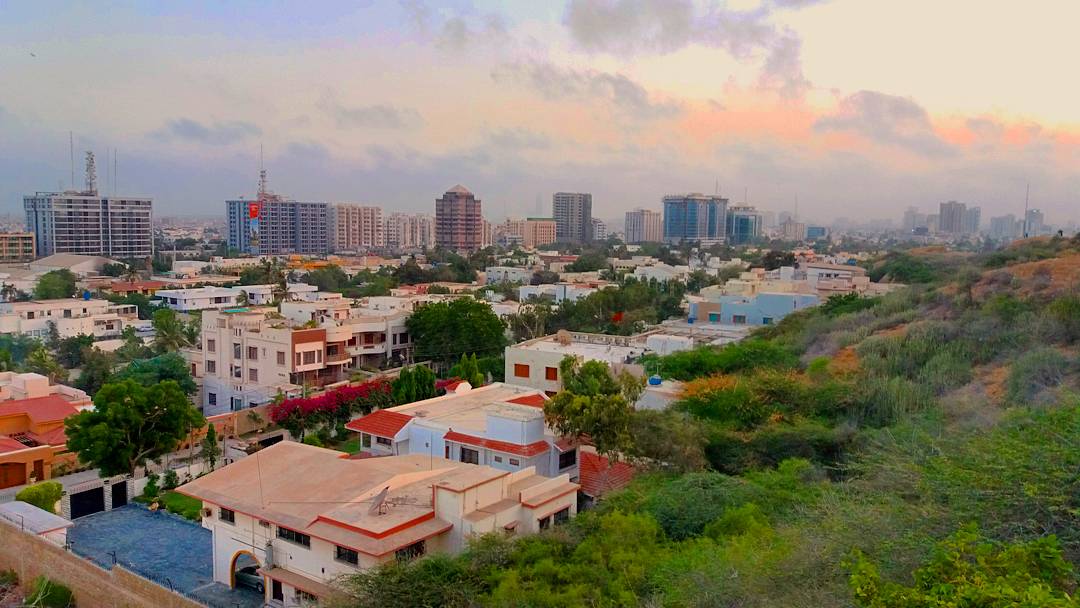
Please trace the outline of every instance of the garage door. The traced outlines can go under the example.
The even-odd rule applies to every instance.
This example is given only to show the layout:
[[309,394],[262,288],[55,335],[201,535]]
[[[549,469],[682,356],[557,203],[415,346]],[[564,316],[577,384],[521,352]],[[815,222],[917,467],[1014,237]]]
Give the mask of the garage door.
[[105,507],[104,498],[104,487],[98,487],[96,488],[72,494],[70,498],[71,512],[72,519],[99,512],[104,511]]
[[26,474],[26,463],[5,463],[0,465],[0,488],[6,488],[25,484],[27,479]]
[[121,482],[115,483],[111,486],[111,490],[112,508],[117,508],[128,504],[127,487],[126,482],[122,481]]

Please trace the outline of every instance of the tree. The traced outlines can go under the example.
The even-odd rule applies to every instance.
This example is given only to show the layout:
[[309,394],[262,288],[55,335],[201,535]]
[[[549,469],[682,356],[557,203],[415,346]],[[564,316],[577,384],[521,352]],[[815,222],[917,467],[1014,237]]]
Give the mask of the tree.
[[126,264],[118,262],[111,262],[105,264],[102,269],[102,274],[106,276],[115,277],[120,277],[124,275],[128,268]]
[[534,273],[530,280],[530,284],[532,285],[553,284],[559,282],[559,275],[555,272],[544,270],[539,270],[534,272]]
[[769,250],[762,258],[762,264],[766,270],[774,270],[784,266],[794,266],[795,262],[795,257],[793,253],[787,251]]
[[623,372],[618,378],[613,375],[605,362],[589,361],[582,364],[574,357],[566,356],[559,365],[564,389],[545,404],[544,411],[546,422],[561,435],[573,437],[588,436],[599,454],[615,459],[621,454],[630,451],[633,445],[630,431],[634,403],[640,395],[643,385],[642,380]]
[[76,277],[69,269],[60,269],[47,272],[41,276],[35,286],[33,294],[35,299],[41,300],[50,299],[61,299],[73,297],[77,292],[76,281]]
[[507,323],[513,335],[515,341],[519,342],[534,339],[548,334],[547,327],[549,319],[552,315],[552,307],[544,301],[520,305],[517,313],[512,314],[507,317]]
[[207,431],[202,441],[200,453],[203,459],[208,462],[211,470],[215,469],[218,458],[221,453],[221,449],[218,443],[218,438],[216,430],[213,424],[208,424]]
[[427,303],[414,311],[407,321],[407,327],[415,343],[415,357],[422,360],[427,359],[446,364],[454,361],[465,353],[495,354],[501,352],[506,343],[505,329],[503,323],[487,304],[471,298],[461,298],[446,302]]
[[435,384],[436,376],[430,369],[422,365],[403,368],[398,378],[394,380],[391,386],[391,394],[394,402],[398,404],[410,403],[430,398],[436,396]]
[[15,497],[16,500],[28,503],[48,512],[55,513],[55,507],[57,502],[62,498],[64,491],[63,487],[59,482],[53,481],[40,481],[40,482],[20,490]]
[[94,397],[94,409],[81,412],[65,420],[68,449],[78,454],[79,461],[99,468],[104,476],[132,474],[149,460],[155,460],[175,450],[192,429],[201,427],[207,423],[175,381],[167,380],[146,388],[131,379],[104,385]]
[[67,380],[68,375],[68,371],[46,350],[44,346],[40,346],[30,353],[22,367],[22,371],[41,374],[49,378],[50,383],[61,383]]
[[185,325],[178,317],[174,310],[163,308],[154,312],[152,324],[155,331],[154,342],[154,347],[159,353],[176,352],[181,348],[190,345]]
[[80,334],[76,336],[60,339],[55,348],[57,361],[66,368],[75,368],[80,366],[83,361],[83,350],[90,347],[94,344],[94,336],[85,334]]
[[190,369],[182,356],[175,352],[171,352],[148,359],[133,361],[115,374],[114,381],[132,380],[145,387],[149,387],[165,381],[174,381],[184,393],[191,395],[196,391],[197,387],[190,373]]
[[607,257],[603,251],[590,251],[582,254],[573,262],[566,266],[565,272],[587,272],[601,270],[609,267]]
[[20,291],[12,284],[4,282],[0,287],[0,298],[5,302],[10,302],[14,301],[19,297]]
[[304,282],[317,286],[320,291],[328,291],[339,292],[349,285],[349,277],[339,266],[331,264],[308,272]]
[[449,376],[459,378],[467,382],[474,387],[480,387],[485,383],[485,379],[479,368],[476,355],[474,352],[471,356],[462,353],[460,361],[450,369]]
[[92,396],[111,378],[116,358],[112,353],[105,352],[95,347],[88,347],[83,350],[81,371],[74,385]]
[[633,440],[632,455],[662,469],[681,472],[698,471],[704,469],[708,463],[704,451],[706,441],[702,425],[681,412],[669,410],[661,411],[644,409],[634,411],[630,427]]
[[114,352],[119,361],[130,361],[152,357],[153,353],[152,349],[146,345],[143,339],[139,337],[134,327],[126,325],[121,334],[124,343]]

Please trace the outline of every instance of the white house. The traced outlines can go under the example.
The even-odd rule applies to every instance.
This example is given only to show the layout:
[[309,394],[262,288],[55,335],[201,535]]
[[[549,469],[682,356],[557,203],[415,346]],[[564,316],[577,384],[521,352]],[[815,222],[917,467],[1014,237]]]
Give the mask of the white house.
[[232,288],[211,286],[197,288],[162,290],[156,292],[153,301],[160,303],[174,310],[183,312],[237,307],[240,291]]
[[118,337],[127,325],[138,328],[149,327],[150,321],[139,321],[136,305],[114,304],[106,300],[94,299],[71,299],[42,300],[0,303],[0,334],[20,334],[35,337],[46,337],[49,333],[51,324],[55,326],[60,337],[65,338],[83,334],[101,338]]
[[500,266],[493,266],[485,269],[485,283],[489,285],[500,283],[528,283],[531,279],[534,272],[531,268]]

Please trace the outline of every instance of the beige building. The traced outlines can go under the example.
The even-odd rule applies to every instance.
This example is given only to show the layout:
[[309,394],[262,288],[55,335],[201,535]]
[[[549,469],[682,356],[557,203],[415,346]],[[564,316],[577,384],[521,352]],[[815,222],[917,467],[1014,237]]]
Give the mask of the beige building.
[[552,396],[562,388],[560,364],[565,356],[572,356],[582,361],[598,360],[609,364],[616,372],[624,368],[640,373],[640,367],[626,368],[646,351],[645,343],[640,336],[619,336],[573,332],[562,332],[556,334],[534,339],[505,348],[505,378],[507,383],[533,388]]
[[114,304],[106,300],[63,299],[0,303],[0,334],[19,334],[42,338],[48,336],[51,324],[55,325],[61,338],[73,337],[82,334],[101,338],[118,337],[126,326],[141,328],[149,327],[150,321],[139,321],[136,305]]
[[435,218],[429,215],[421,214],[392,213],[386,216],[384,233],[387,247],[394,250],[422,249],[433,247],[435,243]]
[[659,242],[663,241],[662,222],[662,214],[656,211],[639,208],[625,213],[625,243]]
[[500,235],[506,235],[508,241],[519,241],[524,248],[533,249],[539,246],[557,242],[556,221],[552,218],[507,218],[499,228]]
[[386,247],[386,228],[381,207],[342,203],[330,206],[329,218],[330,228],[329,232],[331,251],[361,251]]
[[213,534],[214,580],[235,587],[237,569],[254,566],[263,583],[259,586],[268,605],[297,606],[334,594],[331,585],[336,578],[394,560],[407,560],[438,552],[455,553],[462,550],[471,536],[494,532],[509,535],[531,534],[568,520],[576,514],[578,485],[563,476],[544,478],[530,468],[513,473],[422,454],[351,460],[342,453],[286,440],[177,488],[178,492],[204,501],[202,525]]
[[0,233],[0,263],[11,263],[28,262],[34,260],[35,256],[35,235],[31,232],[12,232],[10,233]]

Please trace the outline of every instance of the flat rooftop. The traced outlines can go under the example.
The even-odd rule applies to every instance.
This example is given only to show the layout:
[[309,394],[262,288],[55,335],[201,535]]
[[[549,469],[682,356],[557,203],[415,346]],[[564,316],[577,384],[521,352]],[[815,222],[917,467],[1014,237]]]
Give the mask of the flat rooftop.
[[496,411],[501,415],[517,419],[528,419],[534,411],[542,416],[542,409],[534,404],[536,400],[528,398],[540,394],[536,389],[499,383],[494,383],[486,386],[472,389],[462,393],[452,393],[426,400],[389,408],[390,411],[408,415],[420,420],[430,420],[462,432],[469,431],[482,435],[486,430],[486,416],[491,411]]
[[567,355],[579,355],[588,360],[598,360],[610,363],[623,363],[628,357],[635,358],[645,353],[644,345],[633,344],[629,345],[609,344],[581,341],[572,341],[566,345],[559,343],[555,336],[548,336],[520,344],[513,347],[518,349]]

